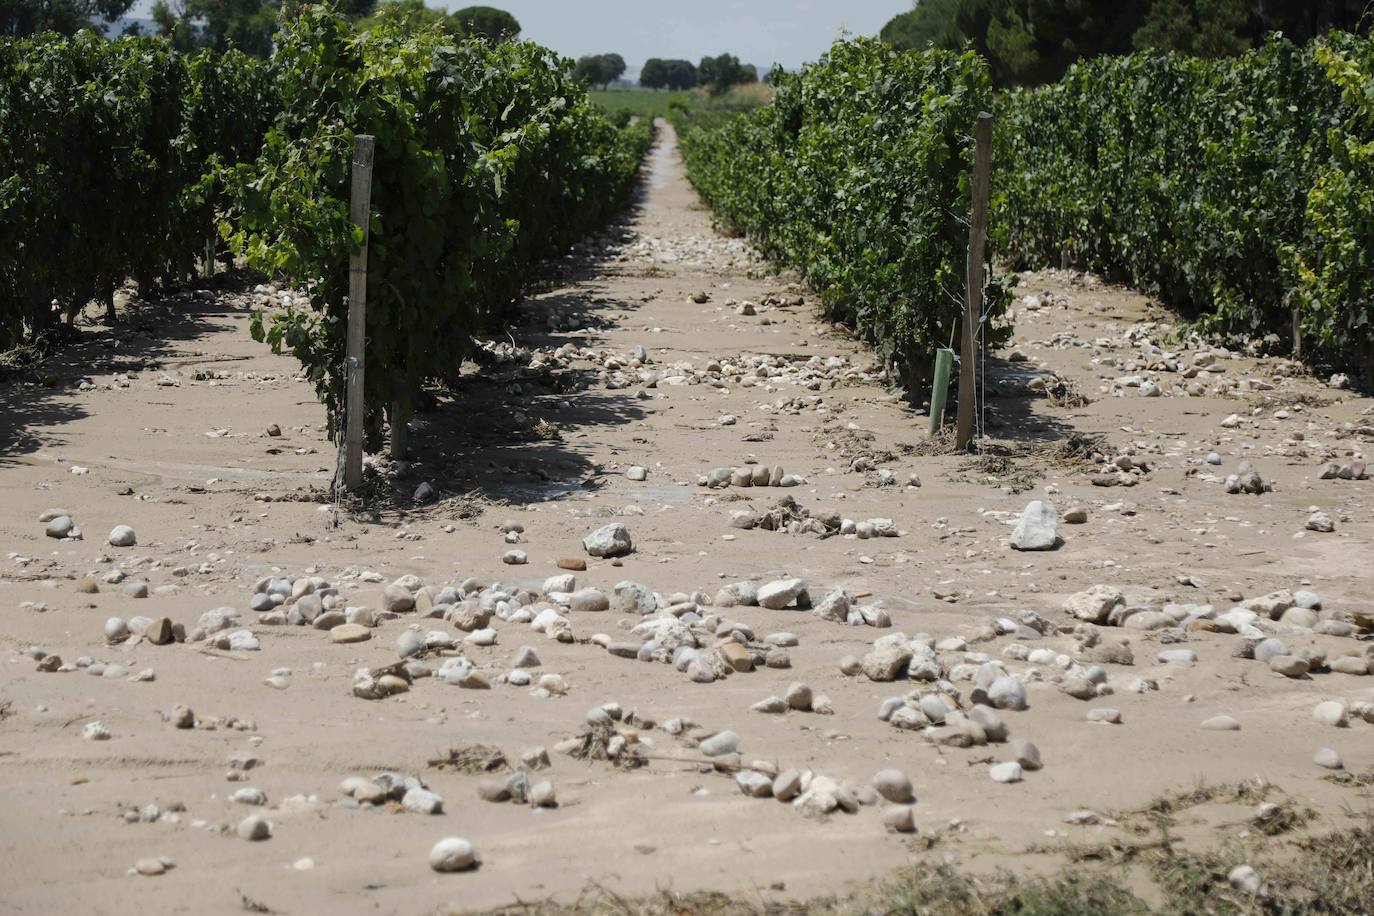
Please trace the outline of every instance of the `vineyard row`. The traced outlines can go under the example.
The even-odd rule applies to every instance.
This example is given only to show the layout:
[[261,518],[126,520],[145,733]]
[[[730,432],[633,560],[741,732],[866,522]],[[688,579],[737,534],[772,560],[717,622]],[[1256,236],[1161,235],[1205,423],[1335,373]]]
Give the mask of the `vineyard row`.
[[[1008,267],[1074,266],[1149,290],[1216,333],[1267,336],[1325,362],[1374,369],[1374,42],[1335,32],[1302,48],[1280,38],[1236,59],[1204,60],[1157,52],[1078,63],[1057,85],[993,95],[982,59],[940,51],[898,52],[872,40],[840,41],[816,64],[797,74],[775,73],[775,103],[725,125],[696,124],[689,112],[676,112],[690,179],[723,221],[755,239],[767,252],[797,267],[821,294],[832,317],[854,326],[895,366],[912,374],[927,371],[933,349],[950,344],[960,319],[972,151],[969,135],[978,110],[996,115],[991,233],[993,253]],[[985,297],[990,342],[1006,332],[997,323],[1009,298],[1009,277],[993,275]]]
[[362,239],[349,219],[351,152],[355,133],[375,136],[368,270],[365,425],[371,447],[378,447],[386,419],[403,422],[421,385],[455,376],[477,333],[495,324],[529,279],[533,265],[604,223],[622,206],[653,136],[651,123],[617,126],[589,103],[568,62],[532,43],[457,41],[437,29],[418,30],[389,14],[364,33],[328,7],[309,7],[282,29],[271,60],[262,64],[236,53],[181,55],[160,40],[126,38],[108,42],[88,34],[0,42],[0,347],[11,345],[98,300],[110,301],[116,287],[132,276],[142,288],[185,280],[208,251],[237,253],[256,269],[287,278],[309,294],[310,305],[255,319],[254,334],[298,357],[327,407],[334,430],[341,423],[349,257]]

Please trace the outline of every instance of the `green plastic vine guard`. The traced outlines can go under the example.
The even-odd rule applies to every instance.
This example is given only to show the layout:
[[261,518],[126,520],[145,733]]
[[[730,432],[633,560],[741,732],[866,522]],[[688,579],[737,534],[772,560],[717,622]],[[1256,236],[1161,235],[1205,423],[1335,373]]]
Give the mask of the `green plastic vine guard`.
[[934,436],[942,424],[952,363],[953,351],[947,348],[941,348],[936,351],[931,395],[929,435]]

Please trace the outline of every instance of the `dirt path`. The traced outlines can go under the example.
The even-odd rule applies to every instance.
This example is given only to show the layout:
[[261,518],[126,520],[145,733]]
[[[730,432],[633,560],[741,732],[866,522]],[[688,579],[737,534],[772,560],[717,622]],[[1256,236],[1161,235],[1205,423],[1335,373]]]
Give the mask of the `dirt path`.
[[[879,384],[869,352],[815,318],[814,296],[759,264],[743,242],[718,236],[689,186],[667,126],[628,225],[559,264],[513,337],[540,365],[470,378],[418,418],[416,463],[399,474],[403,494],[428,481],[442,499],[330,525],[322,493],[335,461],[311,387],[247,336],[255,294],[191,294],[113,329],[87,328],[82,343],[51,361],[49,386],[0,385],[1,626],[0,743],[0,912],[242,912],[241,894],[280,913],[414,913],[575,895],[592,880],[623,893],[709,889],[775,899],[845,892],[925,854],[972,867],[1044,867],[1062,845],[1130,837],[1124,827],[1066,825],[1074,810],[1125,816],[1160,794],[1260,778],[1321,816],[1309,829],[1339,827],[1370,791],[1337,784],[1312,759],[1319,746],[1338,749],[1352,772],[1374,768],[1374,723],[1335,730],[1312,718],[1319,700],[1372,701],[1371,678],[1323,672],[1295,681],[1232,654],[1242,638],[1213,632],[1103,628],[1109,639],[1130,638],[1135,665],[1106,665],[1113,694],[1084,702],[1057,690],[1058,663],[1029,663],[1008,646],[1076,653],[1065,596],[1105,583],[1137,605],[1212,604],[1219,610],[1278,589],[1317,591],[1327,611],[1372,610],[1370,481],[1319,480],[1322,465],[1369,449],[1371,401],[1282,373],[1281,360],[1221,359],[1200,379],[1148,368],[1139,339],[1170,340],[1142,297],[1064,275],[1027,275],[1020,293],[1042,294],[1043,308],[1018,307],[1017,359],[990,359],[989,431],[1012,443],[1013,457],[922,456],[925,421]],[[317,574],[340,587],[349,604],[380,608],[381,587],[360,572],[456,585],[469,577],[537,590],[590,531],[614,519],[631,529],[637,550],[618,564],[593,559],[577,584],[609,591],[624,579],[661,593],[706,594],[737,580],[805,579],[815,601],[840,587],[890,615],[892,629],[845,626],[797,610],[713,609],[764,634],[795,633],[788,670],[765,668],[698,685],[670,666],[612,656],[586,639],[598,633],[623,641],[635,622],[616,612],[569,614],[578,642],[563,643],[494,617],[497,645],[464,649],[493,687],[475,691],[420,678],[408,693],[371,703],[350,695],[354,669],[396,661],[395,639],[416,617],[385,621],[368,642],[338,646],[316,628],[256,625],[247,603],[260,576]],[[882,767],[902,768],[915,782],[917,836],[886,833],[876,806],[815,821],[776,801],[744,798],[729,776],[661,759],[629,771],[552,754],[556,810],[480,801],[477,776],[427,767],[452,746],[493,744],[511,758],[576,734],[590,708],[612,701],[660,724],[676,716],[740,734],[742,756],[864,785]],[[896,631],[969,641],[939,646],[951,680],[967,702],[977,665],[990,657],[1027,676],[1030,710],[1001,713],[1013,737],[1036,742],[1046,765],[1011,786],[991,782],[986,761],[1008,759],[1007,745],[940,747],[878,719],[880,701],[930,685],[842,676],[839,660]],[[204,652],[195,644],[106,646],[105,618],[164,615],[191,628],[204,610],[231,605],[262,644],[259,652]],[[871,539],[731,528],[731,512],[770,510],[783,497],[854,520],[893,519],[902,536]],[[339,781],[385,771],[421,776],[445,801],[438,817],[341,805]],[[1059,525],[1059,550],[1024,554],[1007,549],[1011,525],[1031,498],[1088,509],[1085,525]],[[1151,466],[1133,487],[1094,487],[1098,465],[1053,452],[1070,434],[1099,435]],[[1235,840],[1253,804],[1227,796],[1179,815],[1179,838]],[[793,489],[704,489],[697,480],[714,468],[755,462],[805,478]],[[566,696],[539,696],[500,680],[525,644],[569,685]],[[157,674],[152,682],[34,670],[33,644],[71,664],[81,657]],[[425,865],[430,846],[449,834],[472,840],[484,862],[477,872],[439,876]],[[751,712],[750,706],[801,681],[828,697],[835,714]],[[1194,398],[1111,396],[1111,383],[1135,375],[1173,386],[1245,384]],[[246,843],[231,828],[254,810],[228,797],[247,785],[266,792],[273,839]],[[1010,634],[981,642],[987,622],[1029,610],[1063,627],[1060,635]],[[1297,627],[1281,636],[1290,651],[1363,652],[1368,643]],[[141,601],[102,581],[98,594],[77,593],[75,579],[120,569],[154,589]],[[1226,495],[1221,480],[1247,458],[1276,490],[1262,495]],[[1055,374],[1072,381],[1090,402],[1056,408],[1025,384]],[[238,717],[243,728],[176,730],[161,715],[179,703],[203,717]],[[50,507],[69,509],[85,540],[50,541],[36,519]],[[642,734],[658,756],[700,756],[686,741],[647,727]],[[169,855],[177,867],[155,880],[125,875],[137,859]],[[230,755],[246,750],[262,765],[226,782]],[[631,377],[634,347],[644,347],[657,384]],[[139,547],[104,546],[114,524],[132,525]],[[1201,721],[1223,713],[1241,721],[1240,732],[1201,731]],[[1159,650],[1193,649],[1195,666],[1155,664]],[[1335,533],[1304,530],[1311,506],[1330,513]],[[176,816],[129,823],[125,811],[153,804]],[[524,525],[523,543],[506,544],[498,526],[509,518]],[[1088,723],[1088,709],[1117,708],[1122,725]],[[82,740],[92,719],[109,729],[110,741]],[[526,551],[529,565],[502,565],[509,549]],[[1191,366],[1196,348],[1163,345]],[[551,347],[582,347],[557,366]],[[439,619],[419,626],[465,636]]]

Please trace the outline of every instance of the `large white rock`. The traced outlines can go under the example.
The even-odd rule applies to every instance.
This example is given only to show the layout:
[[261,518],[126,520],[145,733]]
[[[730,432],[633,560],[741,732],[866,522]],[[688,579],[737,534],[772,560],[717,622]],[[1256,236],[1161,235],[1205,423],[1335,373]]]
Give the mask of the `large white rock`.
[[585,538],[583,542],[584,548],[589,555],[600,558],[618,557],[633,552],[633,543],[627,528],[621,523],[611,523],[597,530]]
[[429,855],[429,864],[432,869],[439,872],[453,872],[470,868],[477,864],[479,860],[475,850],[467,840],[457,837],[447,837],[435,844]]
[[769,609],[783,609],[789,606],[802,594],[806,592],[807,584],[803,579],[790,579],[771,582],[759,588],[757,594],[758,606]]
[[1319,723],[1333,727],[1343,728],[1349,726],[1349,710],[1345,703],[1338,701],[1326,701],[1316,705],[1313,712],[1313,716]]
[[1058,542],[1056,531],[1057,513],[1053,505],[1036,499],[1026,506],[1019,522],[1011,535],[1010,546],[1014,549],[1022,551],[1040,551],[1054,549]]
[[1013,783],[1021,781],[1023,771],[1021,765],[1014,761],[1010,761],[992,765],[989,770],[989,776],[993,781],[1001,783]]
[[130,526],[124,525],[117,525],[111,530],[108,541],[111,546],[120,547],[128,547],[135,546],[137,542],[136,534]]
[[887,640],[878,640],[871,651],[866,654],[862,660],[862,670],[869,680],[883,682],[892,681],[903,674],[913,656],[910,645],[903,640]]
[[1096,585],[1088,590],[1072,595],[1066,599],[1064,606],[1065,611],[1078,619],[1098,624],[1105,623],[1111,611],[1115,608],[1125,604],[1125,597],[1117,588],[1104,585]]
[[988,689],[988,701],[990,705],[998,709],[1017,711],[1024,710],[1028,707],[1027,693],[1023,682],[1016,678],[1009,676],[996,677]]

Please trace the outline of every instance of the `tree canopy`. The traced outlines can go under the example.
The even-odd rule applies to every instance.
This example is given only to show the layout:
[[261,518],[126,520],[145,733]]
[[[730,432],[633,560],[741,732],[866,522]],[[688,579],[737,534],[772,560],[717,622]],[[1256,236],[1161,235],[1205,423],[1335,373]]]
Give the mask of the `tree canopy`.
[[703,57],[697,69],[697,79],[699,84],[707,87],[714,94],[720,94],[733,86],[756,82],[758,78],[757,70],[753,65],[741,63],[735,55],[724,53],[714,57],[709,56]]
[[626,70],[626,63],[621,55],[614,53],[584,56],[577,60],[573,72],[574,78],[594,86],[605,86],[620,78]]
[[127,12],[133,4],[133,0],[0,0],[0,36],[19,38],[45,31],[73,34],[84,28],[90,28],[95,20],[114,21]]
[[465,37],[480,37],[492,41],[499,41],[517,38],[521,30],[521,26],[514,16],[508,12],[489,6],[468,6],[446,16],[454,25],[453,31]]
[[[156,0],[149,12],[159,34],[169,39],[178,50],[187,51],[209,47],[221,53],[232,48],[260,58],[270,57],[281,21],[293,19],[304,7],[299,3],[284,4],[279,0]],[[351,19],[365,18],[372,12],[375,0],[334,0],[334,8]]]
[[[382,17],[397,17],[404,26],[417,29],[437,25],[450,35],[459,38],[475,37],[493,41],[512,39],[518,36],[520,24],[509,14],[491,7],[468,7],[449,14],[441,8],[427,6],[423,0],[384,0],[376,6],[375,13],[359,22],[359,29],[364,31],[374,28]],[[375,0],[352,0],[352,2],[370,3]]]
[[1032,85],[1057,80],[1076,59],[1104,54],[1119,54],[1150,48],[1168,49],[1203,57],[1226,57],[1258,45],[1269,31],[1282,31],[1293,41],[1304,42],[1332,28],[1368,31],[1370,21],[1362,19],[1368,0],[1198,0],[917,0],[912,9],[895,17],[885,25],[879,37],[895,47],[960,49],[969,44],[988,59],[996,85]]
[[698,83],[698,69],[691,61],[680,59],[668,59],[650,58],[644,65],[640,75],[640,85],[646,88],[657,89],[683,90],[695,87]]
[[207,46],[220,52],[233,48],[256,57],[265,58],[270,56],[279,21],[276,9],[259,0],[156,0],[150,15],[158,27],[159,33],[169,38],[180,51]]

